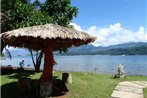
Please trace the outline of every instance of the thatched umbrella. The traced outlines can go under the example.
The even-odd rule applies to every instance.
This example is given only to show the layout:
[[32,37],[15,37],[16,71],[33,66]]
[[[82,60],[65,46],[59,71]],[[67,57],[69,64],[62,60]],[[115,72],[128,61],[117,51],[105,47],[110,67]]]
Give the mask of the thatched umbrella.
[[43,49],[45,57],[44,58],[44,68],[43,73],[40,79],[41,82],[50,81],[52,80],[52,76],[53,66],[54,62],[53,51],[58,50],[60,50],[68,48],[72,46],[78,46],[89,43],[95,41],[96,38],[88,34],[83,32],[79,32],[71,28],[68,28],[53,24],[47,24],[45,25],[34,26],[30,27],[22,28],[15,30],[9,31],[1,34],[1,37],[4,42],[10,46],[16,47],[25,48],[36,50],[40,50]]

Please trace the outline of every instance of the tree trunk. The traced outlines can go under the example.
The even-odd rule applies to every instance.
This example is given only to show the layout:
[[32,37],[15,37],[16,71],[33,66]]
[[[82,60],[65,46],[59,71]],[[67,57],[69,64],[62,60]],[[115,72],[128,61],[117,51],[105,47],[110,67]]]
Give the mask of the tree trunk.
[[4,43],[2,39],[1,40],[1,55],[3,51],[6,46]]
[[[36,56],[36,60],[35,71],[38,72],[40,71],[41,62],[43,57],[43,50],[40,51],[42,52],[38,52],[37,53]],[[38,54],[38,53],[39,53],[39,57]]]
[[[37,51],[36,54],[36,59],[34,61],[34,57],[32,51],[33,50],[29,50],[31,55],[32,61],[36,72],[39,72],[40,70],[41,63],[43,56],[43,50],[40,51],[42,52]],[[38,55],[39,53],[39,57]]]
[[40,67],[41,66],[37,65],[35,67],[35,72],[40,72]]

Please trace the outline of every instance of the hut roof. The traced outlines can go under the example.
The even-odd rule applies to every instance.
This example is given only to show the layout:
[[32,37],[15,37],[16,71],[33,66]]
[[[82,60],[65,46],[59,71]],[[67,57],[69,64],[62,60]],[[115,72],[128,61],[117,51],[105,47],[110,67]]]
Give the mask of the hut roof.
[[80,32],[71,28],[69,28],[53,24],[47,24],[45,25],[41,25],[29,27],[23,28],[2,33],[1,36],[2,40],[7,44],[10,46],[25,48],[34,49],[32,50],[37,50],[44,49],[42,48],[47,46],[45,45],[49,45],[49,43],[53,45],[53,49],[56,50],[58,50],[68,48],[72,46],[78,46],[83,44],[87,44],[91,42],[95,41],[96,37],[94,37],[86,33],[82,32]]

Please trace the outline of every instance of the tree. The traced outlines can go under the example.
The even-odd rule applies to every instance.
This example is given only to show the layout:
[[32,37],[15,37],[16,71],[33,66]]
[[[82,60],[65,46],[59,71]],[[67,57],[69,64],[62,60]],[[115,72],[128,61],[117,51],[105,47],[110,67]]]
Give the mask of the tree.
[[36,51],[36,56],[35,54],[36,58],[34,61],[33,51],[31,50],[29,50],[31,55],[32,61],[35,68],[35,71],[38,72],[40,71],[40,67],[43,55],[43,51],[42,50],[40,51]]
[[[29,3],[28,0],[2,0],[2,4],[1,11],[6,17],[7,18],[2,17],[2,32],[6,32],[7,31],[24,27],[32,26],[36,25],[40,25],[50,23],[52,23],[64,26],[69,27],[69,24],[73,18],[74,17],[76,17],[78,10],[77,8],[70,5],[71,4],[70,0],[45,0],[47,1],[43,4],[42,4],[37,0],[32,4]],[[33,63],[36,71],[38,71],[40,68],[41,61],[43,56],[43,50],[39,51],[36,51],[36,60],[34,60],[32,52],[32,50],[30,50],[30,51],[32,58]],[[2,43],[1,52],[2,52],[4,47],[6,46],[3,41]],[[63,49],[63,51],[66,51],[66,49]]]
[[[2,12],[1,19],[2,17],[1,22],[1,33],[15,29],[20,28],[17,24],[25,20],[25,19],[29,13],[29,12],[33,11],[32,6],[28,4],[29,5],[25,4],[28,2],[25,0],[1,0],[1,14]],[[1,40],[1,54],[3,50],[5,47],[6,49],[6,44]]]
[[[42,12],[39,10],[34,10],[34,5],[32,4],[28,4],[30,3],[24,0],[14,0],[10,1],[6,0],[2,0],[2,10],[0,10],[4,13],[5,17],[3,15],[2,20],[2,32],[5,32],[11,30],[20,28],[25,27],[37,25],[43,24],[50,23],[52,22],[52,18],[51,17],[46,14],[48,13]],[[43,53],[42,52],[38,53],[41,55],[40,56],[37,56],[37,53],[40,51],[36,51],[36,58],[38,57],[38,59],[37,58],[34,64],[34,59],[32,59],[33,63],[34,66],[36,71],[38,71],[40,67],[41,61],[43,55]],[[1,41],[1,54],[4,48],[6,48],[5,42]],[[6,52],[9,54],[10,54],[9,51]],[[40,57],[41,57],[41,59],[39,59]],[[5,49],[7,50],[9,49]],[[10,56],[11,58],[11,55]]]
[[[71,22],[72,18],[76,16],[78,12],[77,8],[75,7],[70,6],[70,0],[48,0],[41,6],[39,2],[38,4],[38,0],[36,0],[34,3],[38,5],[39,6],[40,6],[39,12],[40,10],[43,13],[47,13],[47,17],[48,16],[52,17],[52,22],[50,23],[52,23],[64,26],[69,27],[69,23]],[[38,55],[36,58],[36,65],[35,65],[37,69],[35,69],[39,71],[40,66],[43,55],[43,50],[41,50],[39,54],[39,56],[38,54],[38,50],[36,53],[36,57]],[[62,49],[64,50],[60,50],[62,51],[66,51],[66,49]],[[35,8],[39,8],[37,7],[35,6]],[[55,60],[54,62],[56,63]],[[33,64],[35,64],[34,62]]]
[[[11,30],[19,28],[17,25],[17,23],[21,22],[21,21],[25,20],[25,18],[30,11],[32,11],[32,6],[30,5],[25,5],[26,2],[27,4],[27,0],[1,0],[1,33]],[[4,50],[5,47],[5,49],[10,56],[11,59],[11,56],[7,48],[6,49],[6,45],[2,40],[1,38],[1,55],[3,50]],[[22,12],[24,11],[25,13]]]
[[77,16],[78,10],[77,8],[70,5],[71,4],[70,0],[46,0],[45,4],[43,4],[42,8],[41,6],[41,11],[44,12],[44,11],[50,16],[53,18],[53,23],[56,24],[57,24],[68,27],[69,25],[69,24],[73,18],[73,17]]

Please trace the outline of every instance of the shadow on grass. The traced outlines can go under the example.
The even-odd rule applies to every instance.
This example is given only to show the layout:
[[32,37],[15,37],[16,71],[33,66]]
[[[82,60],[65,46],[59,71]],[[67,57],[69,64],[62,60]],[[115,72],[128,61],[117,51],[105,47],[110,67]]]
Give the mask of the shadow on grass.
[[[38,73],[33,69],[31,69],[27,68],[29,69],[25,68],[16,67],[6,66],[0,66],[1,74],[2,75],[10,75],[14,73],[18,73],[19,74],[23,73],[27,73],[31,74]],[[37,71],[40,72],[42,71]],[[26,75],[27,75],[28,74],[26,74]]]
[[17,83],[16,82],[12,82],[1,86],[1,97],[4,98],[17,98],[17,92],[16,91],[17,87]]
[[17,82],[12,82],[1,86],[1,98],[35,98],[35,96],[33,95],[20,93],[17,89]]
[[31,75],[35,74],[36,73],[32,71],[28,72],[24,71],[26,72],[16,73],[14,74],[9,76],[10,79],[14,79],[27,78]]
[[[23,93],[25,92],[20,92],[18,89],[18,83],[16,82],[10,82],[12,83],[8,83],[1,86],[1,98],[38,98],[40,97],[36,97],[35,93],[31,91],[32,92],[27,92]],[[68,92],[68,89],[65,83],[61,80],[56,77],[54,77],[53,80],[52,90],[51,97],[56,97],[63,96]],[[18,74],[19,73],[15,74],[12,76],[9,77],[12,78],[18,79],[23,77],[27,77],[31,74],[29,73],[20,73]],[[34,83],[31,85],[34,86]],[[34,92],[34,87],[33,90]],[[46,97],[49,98],[50,98],[50,97]],[[38,86],[39,88],[39,85]]]
[[56,97],[65,95],[68,91],[68,89],[66,85],[62,80],[55,78],[53,78],[53,83],[52,90],[51,97]]
[[[34,89],[34,88],[32,87],[36,87],[35,89],[37,89],[38,91],[39,87],[39,81],[37,82],[38,84],[35,84],[35,82],[32,82],[35,80],[30,80],[32,81],[30,85],[32,86],[28,86],[32,89],[29,93],[28,91],[24,93],[23,91],[23,93],[18,90],[18,84],[17,82],[13,82],[5,84],[1,86],[1,97],[4,98],[36,98],[39,96],[35,97],[37,96],[33,93]],[[1,71],[2,71],[1,75],[8,75],[8,78],[11,79],[18,79],[16,80],[28,78],[29,76],[34,74],[37,73],[33,70],[22,70],[12,69],[14,68],[7,66],[9,67],[1,67]],[[61,96],[65,95],[68,91],[68,89],[65,83],[56,76],[54,76],[53,79],[52,91],[51,96],[54,97]]]

